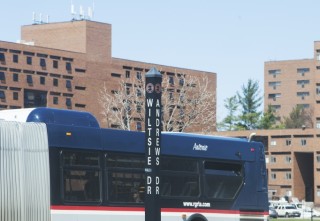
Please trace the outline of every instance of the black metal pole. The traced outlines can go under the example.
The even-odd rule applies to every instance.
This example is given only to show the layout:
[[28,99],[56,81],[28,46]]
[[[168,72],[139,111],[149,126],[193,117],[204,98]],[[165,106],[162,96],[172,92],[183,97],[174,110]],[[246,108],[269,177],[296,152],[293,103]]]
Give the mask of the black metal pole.
[[145,86],[146,95],[145,104],[145,174],[146,178],[145,189],[145,221],[161,221],[160,194],[160,182],[159,169],[160,165],[161,135],[161,87],[162,77],[160,72],[158,72],[156,68],[152,68],[151,70],[146,73],[145,77],[146,81]]

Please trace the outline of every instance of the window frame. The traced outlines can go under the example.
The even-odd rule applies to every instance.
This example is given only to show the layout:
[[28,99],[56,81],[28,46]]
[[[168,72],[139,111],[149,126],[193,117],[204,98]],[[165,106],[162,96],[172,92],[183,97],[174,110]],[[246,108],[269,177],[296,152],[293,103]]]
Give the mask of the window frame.
[[[68,204],[68,203],[76,205],[86,204],[93,205],[99,205],[103,202],[102,180],[103,178],[101,166],[103,164],[100,153],[98,151],[66,150],[61,150],[60,159],[60,184],[62,201]],[[65,184],[66,186],[65,176],[67,173],[73,171],[78,174],[76,178],[78,178],[79,182],[85,182],[82,178],[80,172],[85,173],[83,178],[88,178],[86,183],[82,186],[80,185],[78,192],[73,199],[68,199],[66,196],[66,191]],[[98,164],[96,165],[89,164],[89,159],[95,156],[98,160]],[[91,188],[86,189],[88,184],[92,184],[88,181],[91,180],[93,187],[98,185],[98,188]],[[68,164],[65,157],[67,153],[71,155],[69,159],[70,163]],[[77,164],[77,162],[81,161],[81,158],[88,159],[81,164]],[[71,181],[69,181],[70,189],[71,187]],[[99,177],[95,177],[97,172]],[[77,160],[77,155],[79,156]],[[98,178],[98,181],[95,179]],[[92,191],[90,194],[90,190]]]

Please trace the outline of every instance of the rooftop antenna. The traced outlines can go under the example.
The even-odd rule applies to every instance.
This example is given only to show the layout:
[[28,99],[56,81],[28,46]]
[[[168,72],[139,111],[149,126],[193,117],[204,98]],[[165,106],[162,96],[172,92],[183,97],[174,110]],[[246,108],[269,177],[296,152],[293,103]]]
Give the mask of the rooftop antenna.
[[81,4],[80,7],[79,16],[80,20],[83,20],[85,18],[83,8]]
[[94,17],[94,11],[95,5],[93,0],[92,5],[92,20]]
[[72,20],[75,20],[76,18],[76,13],[73,2],[71,0],[71,10]]
[[91,7],[88,7],[88,20],[92,20],[93,13]]
[[36,14],[37,13],[33,12],[33,17],[32,21],[33,19],[33,24],[37,23],[36,22]]
[[33,19],[33,24],[42,24],[49,23],[49,15],[46,15],[46,20],[43,21],[42,17],[42,13],[39,13],[39,17],[37,20],[37,16],[35,12],[33,12],[33,16],[32,21]]
[[39,16],[39,24],[43,23],[42,22],[42,13],[40,13]]

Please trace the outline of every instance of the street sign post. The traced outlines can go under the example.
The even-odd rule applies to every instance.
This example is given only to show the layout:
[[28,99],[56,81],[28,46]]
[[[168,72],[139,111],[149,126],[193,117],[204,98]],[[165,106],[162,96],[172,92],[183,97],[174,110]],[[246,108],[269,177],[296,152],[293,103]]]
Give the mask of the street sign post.
[[161,221],[160,194],[160,178],[159,174],[161,147],[161,96],[162,92],[161,90],[162,76],[160,72],[156,68],[152,68],[151,70],[146,73],[145,77],[146,81],[145,86],[146,95],[145,102],[145,176],[146,180],[145,187],[145,221]]

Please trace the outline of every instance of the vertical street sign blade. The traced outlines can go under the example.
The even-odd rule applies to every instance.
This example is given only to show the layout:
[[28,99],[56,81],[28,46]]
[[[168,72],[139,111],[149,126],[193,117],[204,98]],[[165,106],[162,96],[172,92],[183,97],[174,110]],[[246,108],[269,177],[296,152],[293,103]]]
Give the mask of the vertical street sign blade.
[[146,73],[145,77],[146,81],[145,86],[146,95],[145,100],[145,180],[146,178],[145,187],[145,221],[161,221],[160,194],[160,176],[159,169],[160,171],[161,137],[161,115],[162,111],[161,100],[162,89],[161,85],[162,81],[162,76],[160,72],[156,68],[152,68]]

